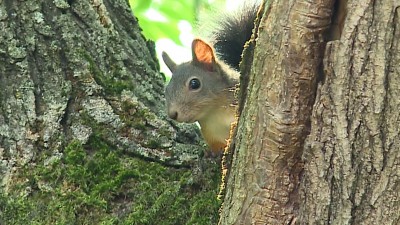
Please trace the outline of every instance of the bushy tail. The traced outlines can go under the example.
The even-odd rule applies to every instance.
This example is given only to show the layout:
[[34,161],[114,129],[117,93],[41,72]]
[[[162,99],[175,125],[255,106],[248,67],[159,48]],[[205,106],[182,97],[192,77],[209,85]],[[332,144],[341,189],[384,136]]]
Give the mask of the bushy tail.
[[207,34],[205,34],[208,41],[212,43],[216,51],[218,58],[237,70],[239,70],[239,64],[241,60],[241,56],[245,43],[250,39],[254,25],[254,21],[256,18],[258,9],[260,5],[259,1],[251,1],[251,3],[242,4],[239,8],[231,12],[225,12],[216,16],[211,23],[206,25]]

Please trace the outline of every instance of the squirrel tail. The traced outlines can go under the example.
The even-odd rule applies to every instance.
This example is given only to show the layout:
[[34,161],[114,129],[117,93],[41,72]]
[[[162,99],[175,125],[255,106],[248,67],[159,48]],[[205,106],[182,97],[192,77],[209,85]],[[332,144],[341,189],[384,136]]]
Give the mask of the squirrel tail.
[[239,71],[239,64],[242,58],[241,57],[245,44],[251,37],[254,26],[254,21],[257,16],[257,12],[260,5],[260,1],[251,1],[251,3],[243,3],[239,8],[231,12],[226,12],[221,15],[219,13],[217,16],[210,24],[206,24],[206,30],[209,32],[206,35],[216,51],[217,57],[233,68]]

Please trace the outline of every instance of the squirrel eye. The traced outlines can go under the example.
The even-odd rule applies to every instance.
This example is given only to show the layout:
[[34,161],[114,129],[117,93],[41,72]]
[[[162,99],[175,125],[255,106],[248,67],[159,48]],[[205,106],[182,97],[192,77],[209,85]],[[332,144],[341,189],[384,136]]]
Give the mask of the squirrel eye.
[[195,78],[194,78],[190,80],[189,83],[189,89],[192,90],[196,90],[200,88],[201,84],[199,79]]

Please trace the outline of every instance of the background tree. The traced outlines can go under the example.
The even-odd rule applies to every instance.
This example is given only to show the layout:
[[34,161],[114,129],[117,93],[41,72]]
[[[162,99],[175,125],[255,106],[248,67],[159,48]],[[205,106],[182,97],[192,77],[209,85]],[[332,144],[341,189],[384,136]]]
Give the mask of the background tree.
[[0,224],[113,224],[117,223],[136,224],[206,224],[216,223],[219,205],[216,197],[219,180],[219,166],[206,160],[198,160],[200,153],[204,150],[195,126],[182,126],[167,120],[164,111],[163,87],[165,79],[160,73],[152,42],[145,41],[126,1],[63,0],[17,1],[0,1],[0,194]]
[[271,0],[263,9],[253,54],[248,53],[245,69],[250,68],[248,62],[252,63],[248,86],[242,86],[244,102],[235,140],[234,156],[222,211],[220,224],[400,224],[399,184],[400,172],[400,138],[399,120],[400,102],[397,97],[400,93],[400,32],[399,1],[275,1]]

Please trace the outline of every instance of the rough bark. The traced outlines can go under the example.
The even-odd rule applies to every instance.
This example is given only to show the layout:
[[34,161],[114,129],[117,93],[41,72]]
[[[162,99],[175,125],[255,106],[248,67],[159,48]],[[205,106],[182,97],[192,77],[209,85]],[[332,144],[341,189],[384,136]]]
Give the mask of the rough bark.
[[400,93],[400,16],[400,1],[339,1],[336,14],[338,18],[343,18],[334,32],[341,32],[331,36],[338,38],[328,43],[324,59],[324,80],[319,86],[312,117],[312,128],[304,149],[305,170],[301,191],[303,204],[300,210],[302,224],[400,224],[400,128],[400,102],[398,97]]
[[317,1],[268,1],[258,30],[252,68],[248,87],[243,87],[248,92],[238,124],[232,167],[228,180],[220,224],[400,224],[399,183],[399,120],[400,102],[396,96],[400,94],[399,45],[400,36],[399,1],[337,1],[321,0]]
[[[200,216],[188,210],[194,207],[198,210],[209,211],[211,202],[217,206],[215,198],[202,199],[200,193],[207,195],[215,193],[218,178],[212,180],[216,173],[202,174],[207,170],[213,171],[217,167],[207,164],[207,168],[196,174],[186,167],[194,164],[203,148],[197,130],[194,126],[181,126],[165,119],[163,93],[164,79],[158,71],[158,63],[154,53],[154,44],[145,41],[126,1],[93,0],[75,1],[54,0],[26,1],[0,0],[0,224],[22,224],[38,222],[43,223],[92,223],[110,221],[127,221],[136,224],[148,224],[166,217],[165,224],[185,223]],[[188,208],[172,215],[164,215],[175,208]],[[208,221],[215,221],[215,212],[208,212]],[[203,201],[204,205],[189,202],[195,198]],[[178,168],[168,168],[161,165],[172,165]]]
[[298,187],[302,169],[301,157],[303,142],[309,130],[309,122],[319,68],[321,62],[324,44],[323,36],[324,32],[329,26],[333,1],[289,1],[269,1],[259,27],[253,62],[253,66],[248,87],[249,92],[239,121],[234,160],[232,164],[221,220],[221,224],[288,224],[295,221],[295,215],[299,205]]

